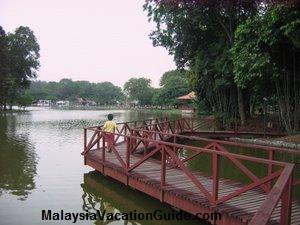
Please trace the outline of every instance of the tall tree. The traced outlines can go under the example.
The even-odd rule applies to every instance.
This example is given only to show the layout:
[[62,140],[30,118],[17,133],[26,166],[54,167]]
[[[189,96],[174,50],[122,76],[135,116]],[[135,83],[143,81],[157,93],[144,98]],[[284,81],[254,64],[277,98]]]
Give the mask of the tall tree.
[[187,94],[189,90],[188,83],[187,75],[187,71],[173,70],[171,71],[165,72],[161,78],[160,83],[161,88],[155,91],[153,102],[153,104],[158,105],[174,105],[178,103],[177,98],[178,97]]
[[36,72],[39,67],[39,45],[33,32],[29,27],[22,27],[17,28],[14,33],[8,33],[8,35],[1,35],[1,39],[5,39],[4,40],[6,46],[5,51],[6,59],[6,63],[5,72],[0,75],[2,76],[1,83],[1,91],[3,96],[1,104],[5,107],[7,103],[11,106],[20,95],[24,94],[24,90],[29,87],[30,80],[36,77]]
[[139,102],[139,104],[144,105],[146,105],[151,104],[151,100],[153,95],[153,90],[151,87],[151,80],[146,78],[130,78],[124,85],[124,91],[127,96],[131,100],[135,100]]
[[0,25],[0,104],[1,108],[0,110],[5,109],[6,109],[6,103],[5,105],[6,99],[6,94],[7,84],[7,80],[6,82],[8,68],[7,48],[7,43],[6,34],[3,28]]
[[249,19],[238,27],[235,34],[235,43],[232,49],[234,64],[235,80],[240,88],[251,88],[251,91],[262,98],[276,99],[278,109],[279,109],[281,119],[286,130],[290,132],[299,130],[300,112],[300,69],[299,65],[300,59],[300,11],[290,6],[276,5],[269,8],[265,11]]
[[191,0],[192,1],[171,1],[147,0],[144,9],[148,11],[149,19],[154,21],[157,25],[156,30],[152,32],[150,36],[153,41],[154,46],[162,46],[167,48],[170,54],[174,54],[174,60],[179,68],[188,68],[191,72],[190,80],[192,87],[196,92],[199,99],[203,99],[207,108],[214,112],[222,115],[222,117],[234,117],[239,112],[242,122],[244,122],[248,111],[247,90],[240,90],[234,82],[232,59],[229,51],[233,44],[233,40],[235,30],[238,24],[243,21],[256,11],[256,1],[220,1],[216,2]]

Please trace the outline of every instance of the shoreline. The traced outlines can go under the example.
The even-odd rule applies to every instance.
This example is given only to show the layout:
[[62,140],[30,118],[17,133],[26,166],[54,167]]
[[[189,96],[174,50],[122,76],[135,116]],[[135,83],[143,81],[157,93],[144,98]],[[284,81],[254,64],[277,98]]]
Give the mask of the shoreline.
[[251,139],[245,138],[239,138],[233,137],[228,139],[231,141],[239,142],[249,144],[255,144],[267,146],[276,147],[281,147],[286,148],[295,149],[300,151],[300,142],[299,144],[297,143],[287,141],[270,139],[263,139],[255,138]]

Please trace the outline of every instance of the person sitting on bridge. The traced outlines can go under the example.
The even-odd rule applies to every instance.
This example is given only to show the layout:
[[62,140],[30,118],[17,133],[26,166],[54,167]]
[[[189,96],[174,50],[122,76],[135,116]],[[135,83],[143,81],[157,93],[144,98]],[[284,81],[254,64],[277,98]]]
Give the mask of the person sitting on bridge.
[[103,129],[106,133],[107,132],[105,137],[106,139],[108,150],[108,152],[111,152],[115,141],[114,140],[114,135],[116,129],[119,133],[117,126],[117,124],[113,121],[113,114],[108,114],[107,119],[108,117],[108,121],[106,121],[103,127]]

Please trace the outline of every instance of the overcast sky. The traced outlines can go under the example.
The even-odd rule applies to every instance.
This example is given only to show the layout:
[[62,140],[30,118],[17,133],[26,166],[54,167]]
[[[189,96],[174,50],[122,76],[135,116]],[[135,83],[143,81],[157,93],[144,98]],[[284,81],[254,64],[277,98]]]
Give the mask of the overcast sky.
[[35,33],[41,48],[41,55],[40,59],[41,65],[38,75],[38,80],[57,81],[63,78],[70,78],[74,80],[86,80],[94,82],[110,81],[115,84],[121,86],[131,77],[146,77],[151,79],[154,86],[158,86],[159,79],[164,72],[175,68],[173,57],[169,55],[166,49],[159,47],[154,47],[148,36],[155,24],[148,24],[146,13],[142,8],[144,0],[0,0],[0,24],[6,32],[12,32],[19,26],[29,26]]

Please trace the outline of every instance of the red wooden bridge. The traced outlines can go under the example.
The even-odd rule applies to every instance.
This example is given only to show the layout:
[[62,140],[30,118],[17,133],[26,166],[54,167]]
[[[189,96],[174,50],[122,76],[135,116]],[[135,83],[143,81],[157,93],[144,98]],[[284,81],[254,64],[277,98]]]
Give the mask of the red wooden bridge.
[[[115,133],[115,144],[111,153],[106,153],[106,138],[107,132],[102,131],[102,126],[84,128],[84,163],[102,173],[151,196],[180,209],[195,215],[199,213],[221,213],[221,220],[210,219],[212,223],[228,225],[235,224],[247,224],[256,225],[275,224],[286,225],[291,224],[296,225],[300,224],[300,202],[293,197],[293,188],[300,188],[300,180],[296,179],[294,173],[294,164],[275,160],[276,154],[281,153],[294,156],[300,156],[300,151],[288,149],[255,145],[212,139],[210,137],[226,137],[240,135],[253,135],[253,133],[221,132],[203,132],[199,130],[200,124],[191,119],[183,118],[171,121],[154,119],[150,120],[118,123],[119,131]],[[222,177],[220,173],[220,162],[223,157],[231,162],[229,166],[233,166],[251,180],[247,184]],[[208,163],[210,167],[210,174],[191,170],[187,163],[202,155],[208,155],[212,158]],[[266,152],[266,158],[262,158],[232,153],[227,146],[232,146],[257,150]],[[260,176],[245,165],[249,163],[266,166],[266,173]],[[188,144],[187,140],[197,140],[206,143],[202,148]]]

